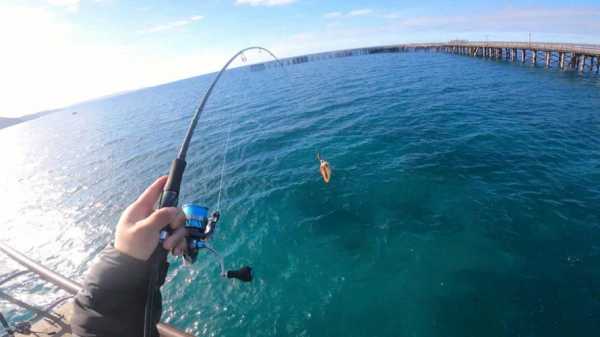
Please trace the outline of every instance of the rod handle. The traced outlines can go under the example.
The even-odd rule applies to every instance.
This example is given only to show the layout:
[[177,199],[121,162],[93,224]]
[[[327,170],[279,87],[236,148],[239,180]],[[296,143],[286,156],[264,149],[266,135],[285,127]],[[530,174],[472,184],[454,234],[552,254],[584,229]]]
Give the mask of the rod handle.
[[[163,195],[166,192],[173,192],[177,196],[179,195],[183,174],[185,170],[186,165],[186,161],[182,159],[176,159],[172,161],[171,166],[169,172],[168,178],[163,190]],[[177,199],[161,198],[160,208],[165,207],[177,207]]]
[[[159,201],[159,208],[170,207],[177,207],[178,203],[179,193],[183,175],[186,165],[186,161],[181,159],[174,159],[171,165],[168,177]],[[160,239],[162,243],[173,231],[168,225],[160,231]]]

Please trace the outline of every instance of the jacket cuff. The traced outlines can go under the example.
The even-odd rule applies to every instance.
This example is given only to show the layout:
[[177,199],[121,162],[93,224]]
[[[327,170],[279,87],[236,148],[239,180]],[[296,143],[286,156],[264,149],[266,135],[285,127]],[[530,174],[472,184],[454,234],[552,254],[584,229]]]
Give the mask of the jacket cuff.
[[124,291],[142,288],[144,290],[149,278],[150,268],[150,264],[146,261],[137,259],[119,251],[111,244],[101,252],[99,261],[91,268],[86,280],[86,286],[99,287],[107,290],[118,291]]

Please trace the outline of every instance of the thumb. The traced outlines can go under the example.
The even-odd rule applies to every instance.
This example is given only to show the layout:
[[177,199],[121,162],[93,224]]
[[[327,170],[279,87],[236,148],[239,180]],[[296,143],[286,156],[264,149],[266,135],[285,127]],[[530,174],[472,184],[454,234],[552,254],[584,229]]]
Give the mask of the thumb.
[[167,207],[156,210],[146,218],[138,223],[139,228],[140,227],[158,231],[165,227],[176,219],[178,212],[178,208],[172,207]]

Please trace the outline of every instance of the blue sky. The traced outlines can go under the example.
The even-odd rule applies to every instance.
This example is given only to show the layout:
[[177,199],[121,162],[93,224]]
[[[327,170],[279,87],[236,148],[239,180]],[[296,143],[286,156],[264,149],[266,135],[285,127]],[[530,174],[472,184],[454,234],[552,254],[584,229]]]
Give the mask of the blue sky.
[[[600,43],[600,2],[587,0],[565,1],[501,1],[493,4],[467,0],[449,1],[401,1],[251,0],[199,0],[153,1],[85,0],[5,1],[0,4],[0,41],[4,41],[0,58],[0,88],[4,97],[0,102],[0,116],[17,116],[115,92],[163,83],[216,70],[235,51],[249,45],[261,45],[271,49],[280,57],[335,49],[407,42],[439,42],[456,38],[474,40],[527,40],[530,31],[534,40]],[[260,61],[259,56],[249,55],[250,61]]]

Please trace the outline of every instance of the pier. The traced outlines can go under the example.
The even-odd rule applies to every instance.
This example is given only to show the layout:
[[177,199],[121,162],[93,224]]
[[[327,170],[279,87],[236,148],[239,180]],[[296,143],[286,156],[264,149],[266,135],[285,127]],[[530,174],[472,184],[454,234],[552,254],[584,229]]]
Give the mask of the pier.
[[562,70],[574,70],[580,72],[590,72],[598,74],[600,71],[600,45],[561,43],[506,42],[481,42],[459,41],[451,41],[441,46],[431,47],[439,51],[476,57],[507,60],[512,62],[529,63],[535,66],[539,65],[547,68],[556,67]]
[[[556,68],[566,71],[573,71],[597,74],[600,73],[600,45],[590,44],[560,43],[532,42],[482,41],[456,40],[442,43],[421,43],[378,46],[341,50],[303,55],[281,59],[281,64],[285,66],[294,65],[326,59],[373,54],[388,53],[417,52],[421,51],[432,52],[439,52],[506,61],[550,68]],[[276,61],[263,63],[261,69],[279,66]]]

